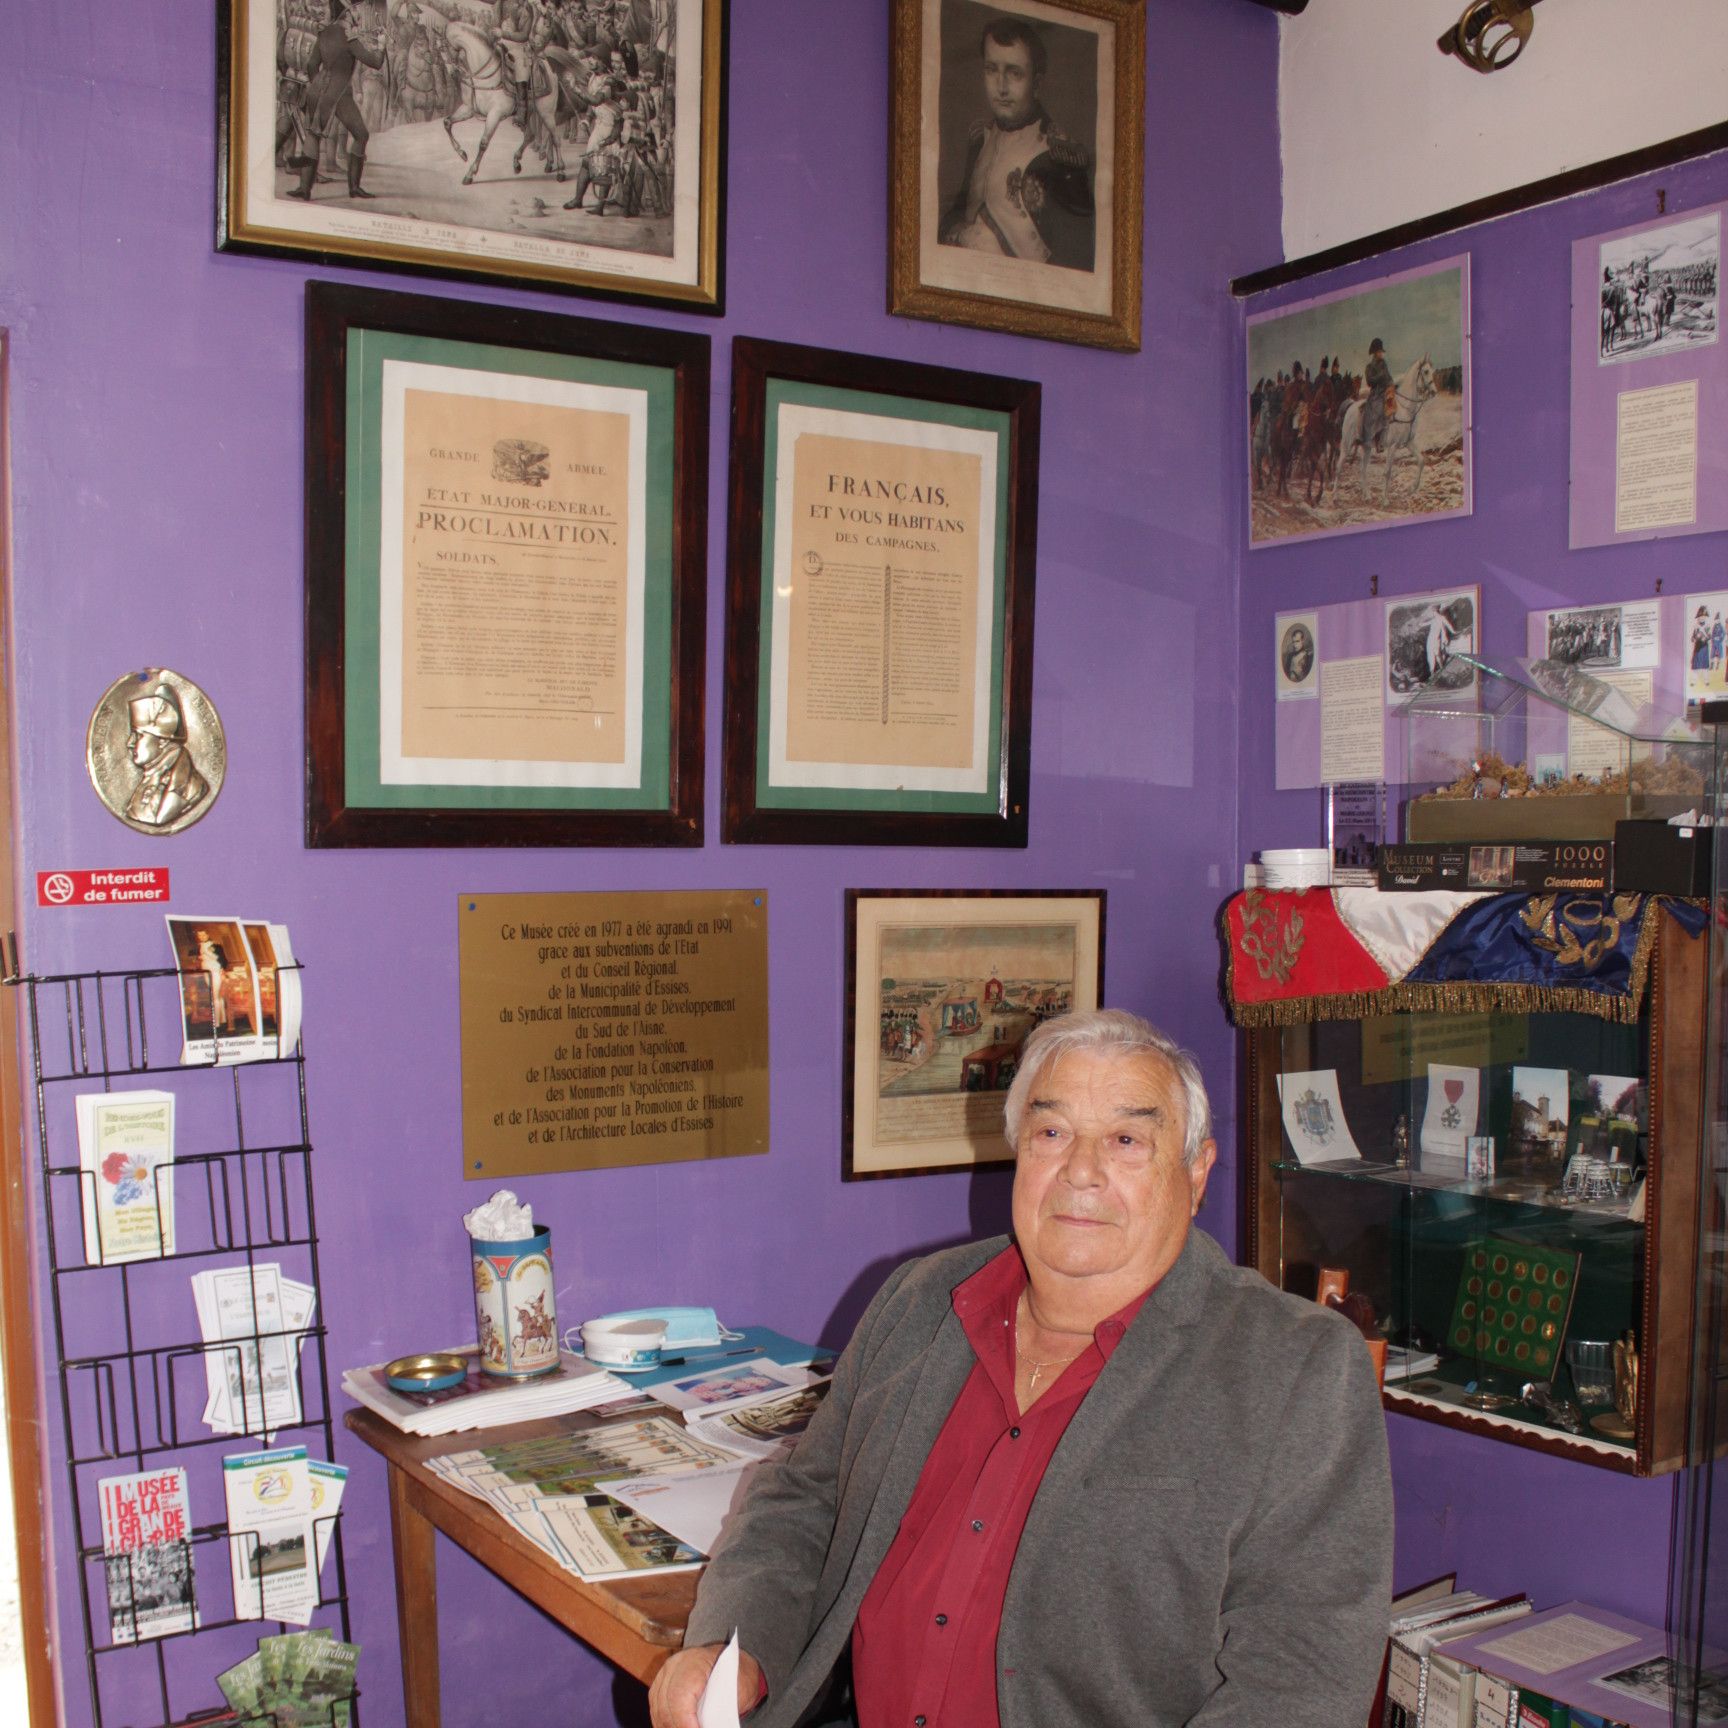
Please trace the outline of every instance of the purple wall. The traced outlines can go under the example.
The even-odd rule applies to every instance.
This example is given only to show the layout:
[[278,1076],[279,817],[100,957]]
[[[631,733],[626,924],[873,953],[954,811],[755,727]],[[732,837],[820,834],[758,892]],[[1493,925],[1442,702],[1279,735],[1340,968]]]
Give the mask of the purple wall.
[[[1275,21],[1248,5],[1161,0],[1148,99],[1145,350],[1133,358],[886,317],[887,5],[748,0],[733,8],[727,319],[714,321],[400,279],[393,286],[701,329],[715,337],[706,849],[695,853],[307,853],[301,837],[301,266],[212,253],[214,30],[208,6],[66,2],[23,8],[1,69],[0,322],[11,329],[22,867],[171,866],[176,910],[256,913],[287,920],[307,969],[307,1053],[332,1364],[365,1363],[470,1330],[459,1213],[483,1195],[459,1179],[454,910],[459,892],[760,886],[770,895],[773,1151],[763,1158],[531,1180],[521,1186],[559,1234],[561,1318],[652,1300],[711,1302],[726,1317],[839,1340],[891,1264],[918,1248],[1003,1226],[1007,1184],[1000,1173],[841,1186],[838,1175],[843,890],[849,886],[1107,887],[1109,999],[1160,1017],[1196,1046],[1220,1094],[1220,1142],[1233,1149],[1233,1041],[1218,1009],[1213,913],[1235,868],[1238,772],[1235,428],[1214,409],[1236,392],[1239,314],[1222,285],[1276,254]],[[735,331],[1042,379],[1045,388],[1031,845],[1026,853],[720,847],[717,841],[728,343]],[[132,834],[100,809],[84,778],[82,737],[92,705],[113,677],[142,663],[170,664],[208,689],[229,731],[230,780],[210,817],[167,842]],[[553,1712],[583,1725],[630,1717],[638,1693],[474,1565],[441,1544],[446,1722],[455,1727]],[[369,1725],[402,1720],[382,1466],[340,1435],[337,1455],[355,1467],[345,1508],[349,1571]],[[156,911],[25,911],[21,940],[31,970],[161,965],[167,956]],[[87,1721],[73,1573],[60,1568],[66,1721]],[[1204,1222],[1234,1243],[1234,1152],[1227,1149]],[[228,1585],[214,1550],[200,1587],[220,1607]],[[50,1468],[57,1543],[68,1541],[59,1470]]]
[[[1312,844],[1319,838],[1318,793],[1274,791],[1273,616],[1280,610],[1367,598],[1376,573],[1383,597],[1479,582],[1482,594],[1482,649],[1492,657],[1522,655],[1529,609],[1683,593],[1722,583],[1725,543],[1719,534],[1569,552],[1567,548],[1570,248],[1575,239],[1657,219],[1658,189],[1666,189],[1668,213],[1680,214],[1728,195],[1728,157],[1719,155],[1483,226],[1257,298],[1247,309],[1257,312],[1468,250],[1471,257],[1475,509],[1470,518],[1253,550],[1241,562],[1241,857],[1264,846]],[[1664,1616],[1673,1480],[1634,1481],[1394,1416],[1391,1429],[1399,1512],[1397,1578],[1401,1588],[1456,1566],[1467,1586],[1496,1592],[1524,1588],[1542,1605],[1576,1595],[1660,1624]]]

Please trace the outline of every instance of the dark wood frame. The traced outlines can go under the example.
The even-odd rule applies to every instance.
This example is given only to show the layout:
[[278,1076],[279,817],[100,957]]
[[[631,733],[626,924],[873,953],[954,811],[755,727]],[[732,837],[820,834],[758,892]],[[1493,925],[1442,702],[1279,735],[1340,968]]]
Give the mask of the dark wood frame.
[[1013,1164],[1015,1154],[1006,1145],[1002,1156],[963,1164],[910,1165],[889,1170],[858,1170],[854,1164],[855,1105],[854,1072],[859,1004],[858,949],[858,905],[860,900],[933,899],[984,901],[1008,899],[1093,900],[1097,906],[1097,958],[1094,1005],[1103,1006],[1107,931],[1107,891],[1103,889],[931,889],[909,888],[901,889],[847,889],[845,895],[845,949],[843,983],[842,1102],[841,1125],[842,1180],[869,1181],[915,1175],[963,1173]]
[[889,311],[894,314],[1125,351],[1138,351],[1141,345],[1144,150],[1145,146],[1145,10],[1142,0],[1046,0],[1047,4],[1115,26],[1112,235],[1110,312],[1104,315],[925,284],[920,277],[920,183],[926,164],[921,128],[922,0],[894,0],[892,18],[890,236]]
[[249,0],[217,0],[217,157],[215,247],[221,251],[276,257],[331,266],[372,268],[496,286],[503,283],[651,306],[673,304],[684,310],[720,315],[724,310],[725,203],[729,10],[725,0],[701,0],[704,9],[701,204],[698,226],[696,281],[688,284],[649,284],[591,269],[548,273],[503,259],[490,263],[467,254],[414,244],[299,236],[290,230],[249,225],[245,220],[244,146],[247,94],[241,64],[246,42],[243,14]]
[[[723,841],[816,844],[1027,846],[1030,761],[1033,627],[1041,387],[1038,383],[738,336],[734,341],[725,669]],[[760,621],[765,494],[766,390],[770,378],[1003,412],[1008,418],[1008,520],[1002,548],[1005,587],[996,811],[988,814],[819,808],[793,810],[760,808],[757,799],[758,710],[762,647]]]
[[[1701,1138],[1704,1131],[1704,1041],[1708,937],[1689,938],[1655,907],[1649,915],[1663,920],[1651,974],[1649,1071],[1650,1133],[1640,1326],[1643,1343],[1634,1446],[1609,1455],[1536,1424],[1513,1425],[1387,1389],[1381,1395],[1389,1411],[1629,1475],[1648,1476],[1674,1471],[1687,1463],[1692,1312],[1696,1281]],[[1280,1238],[1281,1178],[1273,1166],[1282,1146],[1282,1122],[1277,1086],[1283,1033],[1307,1034],[1308,1027],[1273,1027],[1246,1031],[1242,1261],[1282,1288],[1287,1280]]]
[[[305,698],[307,765],[306,843],[309,847],[558,846],[698,846],[702,844],[708,437],[710,340],[705,336],[313,281],[307,291]],[[669,801],[665,809],[384,809],[348,805],[345,778],[346,354],[348,331],[354,327],[660,367],[674,375],[674,478],[669,686]]]

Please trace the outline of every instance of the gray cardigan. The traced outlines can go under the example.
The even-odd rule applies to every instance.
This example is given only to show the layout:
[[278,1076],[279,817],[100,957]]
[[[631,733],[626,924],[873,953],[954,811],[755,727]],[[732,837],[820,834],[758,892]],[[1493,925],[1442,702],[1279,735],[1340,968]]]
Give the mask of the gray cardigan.
[[[1152,1292],[1067,1428],[1031,1507],[1004,1599],[996,1656],[1002,1728],[1335,1728],[1366,1718],[1387,1634],[1393,1516],[1385,1430],[1367,1351],[1350,1323],[1231,1265],[1212,1239],[1193,1229],[1176,1264]],[[861,1600],[896,1534],[921,1469],[976,1358],[950,1303],[952,1290],[1007,1244],[999,1238],[941,1252],[897,1267],[871,1305],[836,1367],[832,1391],[789,1460],[759,1469],[702,1579],[686,1642],[722,1642],[738,1627],[741,1645],[763,1664],[771,1691],[750,1728],[792,1728],[816,1697],[849,1638]]]

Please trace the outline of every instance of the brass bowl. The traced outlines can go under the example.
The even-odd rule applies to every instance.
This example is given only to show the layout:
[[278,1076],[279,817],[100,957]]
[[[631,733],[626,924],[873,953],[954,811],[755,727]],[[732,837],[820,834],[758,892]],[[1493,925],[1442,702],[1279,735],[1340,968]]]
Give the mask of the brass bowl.
[[425,1393],[446,1390],[458,1385],[465,1379],[468,1365],[467,1358],[454,1352],[435,1352],[409,1355],[393,1360],[384,1367],[386,1383],[396,1390],[408,1393]]

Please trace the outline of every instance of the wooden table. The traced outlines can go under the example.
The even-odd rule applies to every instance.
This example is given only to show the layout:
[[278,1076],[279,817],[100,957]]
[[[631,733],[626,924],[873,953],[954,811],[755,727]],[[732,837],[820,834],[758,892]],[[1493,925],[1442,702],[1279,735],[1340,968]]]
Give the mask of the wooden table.
[[369,1410],[353,1409],[345,1415],[346,1427],[386,1461],[407,1728],[440,1728],[440,1690],[434,1531],[440,1532],[613,1663],[646,1684],[682,1641],[699,1573],[685,1572],[590,1583],[565,1570],[510,1526],[494,1508],[437,1477],[424,1461],[440,1454],[540,1435],[591,1423],[588,1415],[567,1416],[495,1429],[429,1438],[406,1435]]

